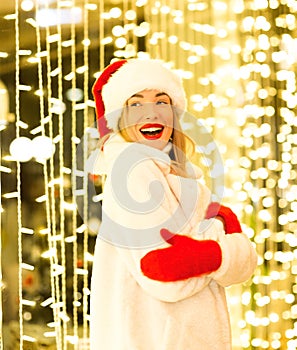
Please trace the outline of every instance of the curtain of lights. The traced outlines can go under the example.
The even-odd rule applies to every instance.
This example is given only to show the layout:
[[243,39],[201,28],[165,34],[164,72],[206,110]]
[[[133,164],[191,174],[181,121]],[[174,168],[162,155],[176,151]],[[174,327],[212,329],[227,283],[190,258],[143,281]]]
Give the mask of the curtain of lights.
[[255,276],[250,290],[244,293],[242,300],[245,305],[245,298],[250,299],[249,308],[245,314],[245,320],[241,323],[244,329],[243,337],[248,337],[243,341],[243,345],[251,335],[251,344],[254,348],[273,349],[296,349],[296,321],[297,313],[295,296],[296,292],[296,228],[297,212],[296,208],[297,190],[296,184],[297,142],[296,134],[297,118],[295,114],[297,105],[296,92],[296,15],[297,5],[296,1],[245,1],[239,17],[241,37],[240,72],[244,96],[244,105],[237,112],[237,124],[242,128],[240,141],[241,151],[240,165],[244,170],[241,179],[234,184],[238,193],[238,198],[243,204],[245,222],[252,228],[259,255],[260,265]]
[[[78,147],[96,144],[97,136],[91,87],[103,67],[115,59],[148,56],[162,59],[179,72],[184,79],[188,97],[188,110],[212,133],[225,163],[225,202],[240,216],[245,233],[255,242],[259,256],[259,266],[253,278],[243,285],[233,287],[228,290],[235,349],[297,349],[297,338],[295,294],[296,290],[297,203],[296,166],[297,162],[296,71],[297,52],[296,29],[297,1],[287,0],[187,0],[87,1],[16,0],[14,8],[0,20],[3,38],[0,54],[1,70],[0,80],[1,190],[1,221],[2,261],[0,277],[3,271],[1,295],[3,310],[1,314],[1,339],[8,345],[7,332],[19,340],[10,347],[24,349],[33,345],[61,349],[88,349],[88,333],[90,278],[95,237],[100,221],[100,213],[93,209],[87,196],[90,183],[100,191],[100,179],[93,177],[86,178],[78,165],[86,160],[89,152],[86,146],[79,155]],[[100,201],[100,193],[93,201]],[[206,152],[211,157],[212,148]]]

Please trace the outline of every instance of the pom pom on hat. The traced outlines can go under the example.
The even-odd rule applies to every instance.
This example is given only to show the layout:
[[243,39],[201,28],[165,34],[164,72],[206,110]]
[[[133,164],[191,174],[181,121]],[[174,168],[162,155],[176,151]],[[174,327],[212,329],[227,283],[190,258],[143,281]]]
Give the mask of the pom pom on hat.
[[125,103],[131,96],[140,91],[147,89],[156,89],[168,94],[172,101],[173,106],[175,106],[179,114],[183,113],[186,107],[186,97],[181,78],[171,70],[165,67],[162,61],[153,59],[131,59],[116,61],[106,67],[94,84],[92,91],[95,98],[98,127],[101,137],[109,132],[118,130],[118,122],[121,115],[122,109]]

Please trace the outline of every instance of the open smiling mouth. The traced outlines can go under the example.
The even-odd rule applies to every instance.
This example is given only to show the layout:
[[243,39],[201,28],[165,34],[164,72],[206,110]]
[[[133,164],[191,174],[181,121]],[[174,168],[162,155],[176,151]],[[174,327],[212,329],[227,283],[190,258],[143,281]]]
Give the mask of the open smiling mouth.
[[140,131],[145,138],[149,140],[152,140],[159,139],[162,135],[164,128],[164,126],[160,124],[147,124],[143,126],[142,126],[140,130]]

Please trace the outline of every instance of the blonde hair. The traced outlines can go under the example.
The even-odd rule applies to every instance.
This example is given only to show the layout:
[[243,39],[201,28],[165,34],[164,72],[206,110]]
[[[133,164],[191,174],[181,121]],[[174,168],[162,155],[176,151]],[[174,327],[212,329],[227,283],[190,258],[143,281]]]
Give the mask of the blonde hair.
[[172,161],[171,164],[171,171],[177,175],[185,177],[188,177],[188,174],[186,165],[188,161],[193,155],[195,151],[195,145],[193,140],[182,131],[181,125],[178,117],[174,114],[174,126],[171,138],[172,145],[173,145],[170,157]]

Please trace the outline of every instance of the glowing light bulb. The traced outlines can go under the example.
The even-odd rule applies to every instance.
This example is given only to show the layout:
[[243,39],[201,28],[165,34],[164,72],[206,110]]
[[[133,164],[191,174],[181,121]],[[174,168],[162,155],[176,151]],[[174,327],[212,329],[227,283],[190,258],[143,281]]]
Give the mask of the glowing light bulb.
[[32,140],[26,137],[18,137],[12,141],[9,148],[10,152],[11,155],[14,160],[22,162],[26,162],[30,160],[33,155]]
[[32,140],[32,146],[33,152],[32,150],[32,155],[37,161],[41,161],[41,162],[48,159],[52,156],[55,151],[55,146],[51,139],[51,138],[44,136],[38,136]]
[[34,7],[34,2],[30,0],[24,0],[21,2],[21,6],[22,10],[26,11],[27,12],[31,11]]

